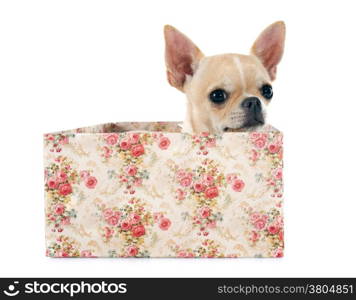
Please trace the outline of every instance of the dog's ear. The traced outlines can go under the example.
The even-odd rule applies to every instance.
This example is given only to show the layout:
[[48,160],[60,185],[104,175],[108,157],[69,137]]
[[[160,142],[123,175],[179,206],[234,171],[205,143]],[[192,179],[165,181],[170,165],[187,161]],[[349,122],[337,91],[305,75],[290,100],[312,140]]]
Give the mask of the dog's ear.
[[255,42],[251,49],[251,53],[259,58],[262,63],[267,70],[270,76],[271,80],[274,80],[276,76],[277,66],[281,59],[283,54],[284,49],[285,35],[285,25],[283,21],[279,21],[272,24],[265,29],[260,35]]
[[193,75],[196,69],[200,59],[203,57],[203,53],[199,49],[190,39],[173,27],[169,25],[164,26],[165,46],[165,57],[167,72],[167,77],[169,84],[175,87],[183,92],[183,89],[187,74],[188,75]]

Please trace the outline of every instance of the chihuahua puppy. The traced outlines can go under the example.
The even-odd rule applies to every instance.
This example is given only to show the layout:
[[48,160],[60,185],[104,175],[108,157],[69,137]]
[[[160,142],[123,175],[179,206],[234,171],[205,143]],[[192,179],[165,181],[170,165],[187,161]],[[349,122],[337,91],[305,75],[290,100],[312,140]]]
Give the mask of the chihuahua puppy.
[[275,79],[277,67],[283,55],[285,36],[285,23],[280,21],[272,24],[263,31],[252,46],[250,55],[232,54],[224,54],[212,56],[205,56],[197,46],[186,36],[170,25],[164,26],[165,46],[165,55],[168,83],[187,95],[187,111],[182,130],[189,133],[209,132],[217,134],[227,131],[256,130],[266,122],[266,108],[273,96],[271,82]]

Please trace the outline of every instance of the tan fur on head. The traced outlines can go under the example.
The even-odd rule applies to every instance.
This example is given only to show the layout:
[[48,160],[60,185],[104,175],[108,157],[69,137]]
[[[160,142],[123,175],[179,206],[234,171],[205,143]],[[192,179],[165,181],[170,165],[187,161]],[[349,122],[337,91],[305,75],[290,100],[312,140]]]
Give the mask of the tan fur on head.
[[[260,101],[261,115],[265,118],[267,105],[270,102],[261,95],[261,86],[268,84],[275,79],[277,66],[282,57],[284,47],[285,31],[285,26],[283,22],[276,22],[265,29],[252,46],[251,55],[225,54],[206,57],[192,41],[172,26],[165,26],[166,55],[167,77],[170,84],[186,94],[188,101],[186,119],[183,126],[183,130],[189,132],[197,132],[208,131],[214,133],[220,133],[227,129],[240,129],[245,127],[248,116],[246,111],[241,104],[246,98],[257,97]],[[224,103],[218,104],[209,101],[209,94],[216,89],[222,89],[227,92],[228,98]]]

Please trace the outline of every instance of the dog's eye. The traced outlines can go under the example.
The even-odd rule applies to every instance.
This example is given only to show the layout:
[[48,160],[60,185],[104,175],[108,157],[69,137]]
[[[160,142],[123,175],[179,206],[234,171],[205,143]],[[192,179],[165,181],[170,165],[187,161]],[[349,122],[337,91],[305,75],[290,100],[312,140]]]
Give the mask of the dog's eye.
[[269,100],[273,97],[273,90],[271,85],[267,84],[266,84],[261,87],[260,91],[263,97],[264,97]]
[[226,101],[228,97],[228,94],[225,90],[221,89],[216,89],[210,93],[209,97],[212,102],[216,104],[220,104]]

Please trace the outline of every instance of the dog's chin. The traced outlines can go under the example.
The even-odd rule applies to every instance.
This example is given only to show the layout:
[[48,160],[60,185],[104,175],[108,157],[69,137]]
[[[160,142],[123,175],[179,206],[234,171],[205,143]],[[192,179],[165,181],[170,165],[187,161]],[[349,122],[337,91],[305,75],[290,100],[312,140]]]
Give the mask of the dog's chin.
[[249,119],[242,123],[242,125],[238,126],[224,127],[223,130],[225,132],[232,132],[249,131],[253,131],[262,126],[265,124],[264,118],[251,118],[253,119]]

